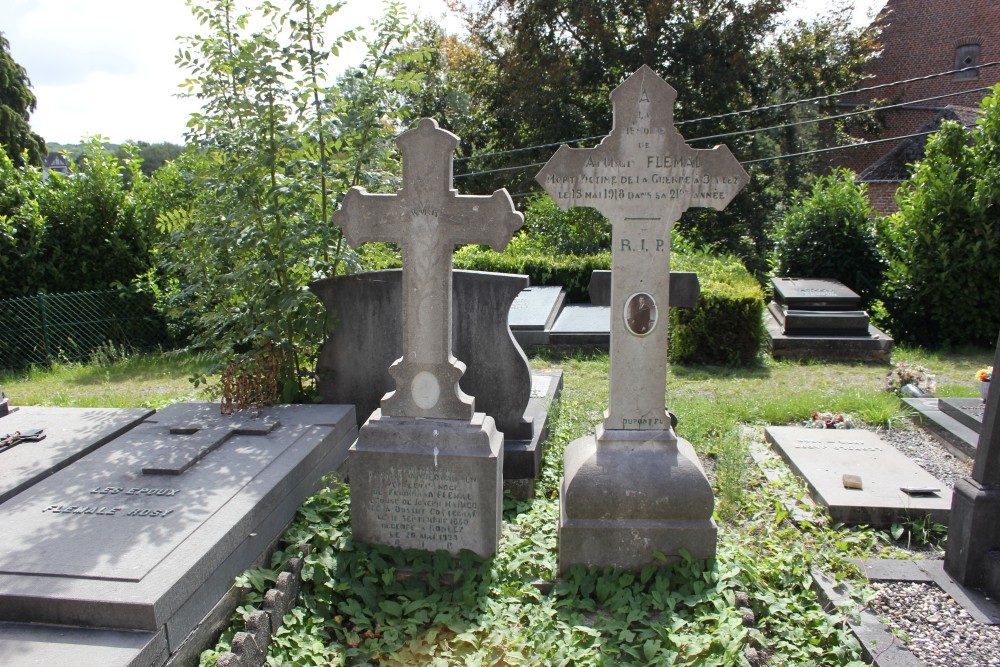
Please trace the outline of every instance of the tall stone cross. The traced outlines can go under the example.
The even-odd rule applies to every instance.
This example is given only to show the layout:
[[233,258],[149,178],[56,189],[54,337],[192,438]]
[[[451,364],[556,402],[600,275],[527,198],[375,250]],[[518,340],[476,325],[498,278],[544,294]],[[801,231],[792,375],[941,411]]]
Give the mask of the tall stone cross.
[[583,205],[595,208],[612,222],[611,370],[609,406],[604,419],[604,430],[669,430],[665,406],[667,349],[667,317],[670,274],[670,230],[683,212],[693,206],[722,210],[749,181],[749,177],[725,145],[706,150],[691,149],[672,124],[676,91],[645,65],[613,91],[613,131],[594,148],[578,149],[562,146],[535,178],[563,209]]
[[369,194],[361,187],[352,187],[331,220],[343,229],[347,242],[354,247],[368,241],[394,242],[403,249],[403,356],[389,368],[397,387],[382,398],[382,412],[386,416],[471,420],[475,401],[458,387],[466,366],[452,355],[451,343],[452,253],[456,245],[475,243],[488,245],[500,252],[523,222],[506,190],[495,191],[491,196],[458,195],[452,187],[454,153],[460,138],[440,128],[434,120],[425,118],[397,138],[403,166],[403,187],[395,194]]

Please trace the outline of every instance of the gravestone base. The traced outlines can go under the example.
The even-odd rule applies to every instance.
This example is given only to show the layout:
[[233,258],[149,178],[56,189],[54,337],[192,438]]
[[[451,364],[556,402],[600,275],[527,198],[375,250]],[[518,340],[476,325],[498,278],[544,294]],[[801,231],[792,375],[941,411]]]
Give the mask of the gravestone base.
[[990,555],[1000,548],[1000,485],[983,485],[970,477],[959,481],[954,487],[948,545],[944,562],[945,570],[962,584],[969,586],[983,586],[994,599],[1000,597],[1000,561]]
[[561,485],[559,531],[559,571],[562,576],[574,565],[640,570],[646,565],[663,563],[655,554],[662,554],[669,562],[680,559],[682,549],[695,559],[709,559],[716,554],[717,530],[713,517],[714,495],[691,444],[675,436],[673,431],[606,430],[599,424],[596,435],[578,439],[568,445],[565,452],[565,476]]
[[377,409],[361,429],[357,441],[350,449],[351,518],[353,537],[360,542],[431,551],[444,550],[456,556],[464,548],[486,558],[495,554],[499,544],[502,502],[504,436],[496,428],[493,418],[477,412],[470,421],[383,416]]

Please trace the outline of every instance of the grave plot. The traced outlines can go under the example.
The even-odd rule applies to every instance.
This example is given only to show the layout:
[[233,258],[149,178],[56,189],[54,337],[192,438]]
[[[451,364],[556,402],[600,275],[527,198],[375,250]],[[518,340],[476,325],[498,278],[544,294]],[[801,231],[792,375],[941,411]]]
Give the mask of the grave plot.
[[776,278],[772,279],[775,299],[769,304],[765,319],[772,355],[776,358],[804,358],[858,360],[887,362],[893,346],[893,339],[869,323],[869,314],[860,309],[860,296],[836,280],[811,278]]
[[860,429],[812,429],[795,426],[772,426],[764,430],[766,439],[797,475],[805,480],[813,500],[825,507],[834,521],[850,524],[864,524],[880,529],[901,521],[929,516],[936,522],[948,525],[952,491],[903,454],[871,432]]
[[160,665],[175,652],[229,589],[233,579],[258,559],[291,521],[299,505],[319,487],[321,476],[340,467],[357,432],[352,406],[273,406],[259,419],[221,417],[217,404],[191,403],[172,405],[65,468],[32,485],[3,504],[0,525],[0,663],[72,664],[60,660],[69,652],[76,656],[73,664]]
[[65,408],[26,406],[18,408],[0,421],[0,436],[17,432],[25,433],[40,428],[45,439],[16,445],[0,452],[0,503],[5,502],[19,493],[105,444],[132,428],[155,411],[150,409]]

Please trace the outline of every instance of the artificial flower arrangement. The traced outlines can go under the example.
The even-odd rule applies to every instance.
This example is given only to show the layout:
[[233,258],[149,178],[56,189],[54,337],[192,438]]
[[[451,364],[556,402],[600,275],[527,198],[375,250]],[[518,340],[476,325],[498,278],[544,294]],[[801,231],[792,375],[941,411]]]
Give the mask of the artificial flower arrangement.
[[978,370],[976,374],[976,379],[981,382],[990,382],[992,377],[994,367],[990,366],[985,368]]
[[935,376],[929,373],[927,369],[920,365],[910,365],[905,361],[900,361],[888,372],[882,389],[887,392],[899,393],[906,385],[915,385],[923,394],[932,394],[936,388]]
[[842,414],[835,414],[828,412],[813,412],[808,420],[802,422],[802,427],[823,429],[827,428],[842,429],[849,429],[853,427],[850,417]]

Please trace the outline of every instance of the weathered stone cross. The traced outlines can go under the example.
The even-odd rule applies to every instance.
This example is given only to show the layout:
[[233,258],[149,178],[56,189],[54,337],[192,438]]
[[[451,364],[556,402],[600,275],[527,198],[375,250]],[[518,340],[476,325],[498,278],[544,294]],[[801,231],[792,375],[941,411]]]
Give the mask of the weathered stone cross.
[[535,177],[562,208],[586,206],[595,208],[612,222],[611,370],[609,407],[604,420],[604,430],[669,430],[665,406],[667,347],[667,317],[670,275],[670,230],[684,211],[690,207],[724,208],[749,181],[749,177],[725,145],[708,150],[691,149],[672,125],[676,91],[645,65],[612,92],[614,116],[612,132],[594,149],[574,149],[563,145]]
[[371,241],[394,242],[402,247],[404,260],[402,281],[403,299],[403,356],[389,368],[397,388],[381,399],[384,416],[415,417],[470,420],[474,412],[474,400],[458,387],[466,366],[451,354],[452,251],[457,244],[480,243],[501,251],[524,220],[505,189],[488,196],[458,195],[452,184],[453,155],[460,138],[440,128],[434,120],[424,118],[397,139],[403,166],[403,188],[396,194],[369,194],[361,187],[352,187],[332,221],[343,229],[347,242],[352,246]]

